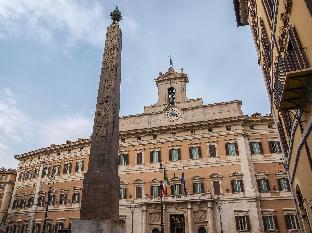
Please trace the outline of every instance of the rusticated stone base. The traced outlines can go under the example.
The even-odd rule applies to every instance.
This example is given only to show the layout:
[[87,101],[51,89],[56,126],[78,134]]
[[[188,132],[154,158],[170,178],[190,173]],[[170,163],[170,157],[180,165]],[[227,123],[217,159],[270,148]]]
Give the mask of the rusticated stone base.
[[78,220],[78,219],[73,221],[72,228],[71,232],[74,233],[126,233],[125,226],[125,224],[120,222],[115,222],[108,220],[96,221],[98,220]]

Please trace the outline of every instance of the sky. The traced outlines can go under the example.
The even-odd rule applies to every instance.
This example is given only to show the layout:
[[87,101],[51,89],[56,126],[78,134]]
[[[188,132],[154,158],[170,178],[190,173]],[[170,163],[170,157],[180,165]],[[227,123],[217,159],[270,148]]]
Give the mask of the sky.
[[182,0],[152,0],[146,1],[134,0],[0,0],[0,166],[15,168],[19,162],[14,159],[14,155],[80,138],[87,138],[91,135],[106,29],[111,22],[109,14],[118,4],[124,18],[120,24],[123,34],[122,62],[121,105],[120,116],[142,113],[144,106],[154,104],[157,100],[157,90],[154,80],[160,71],[165,73],[169,67],[169,55],[172,56],[175,70],[182,68],[189,78],[187,92],[188,98],[203,98],[204,104],[235,100],[242,100],[244,113],[249,115],[256,112],[266,114],[270,112],[268,101],[260,68],[257,63],[256,52],[249,27],[236,27],[234,10],[232,1]]

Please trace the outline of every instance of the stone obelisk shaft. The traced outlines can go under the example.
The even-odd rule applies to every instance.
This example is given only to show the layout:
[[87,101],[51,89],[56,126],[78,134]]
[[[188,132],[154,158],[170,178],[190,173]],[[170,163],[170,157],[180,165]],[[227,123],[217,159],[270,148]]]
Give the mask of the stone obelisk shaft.
[[103,220],[118,221],[119,215],[119,188],[118,165],[119,124],[120,92],[121,66],[121,48],[122,34],[117,22],[115,22],[107,28],[106,39],[101,72],[93,130],[91,138],[91,145],[88,169],[83,182],[82,204],[80,214],[81,220]]

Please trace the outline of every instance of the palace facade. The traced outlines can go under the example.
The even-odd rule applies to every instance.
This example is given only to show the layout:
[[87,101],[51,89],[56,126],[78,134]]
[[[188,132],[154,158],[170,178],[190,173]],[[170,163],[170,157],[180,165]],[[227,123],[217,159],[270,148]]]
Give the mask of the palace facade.
[[[171,67],[166,73],[162,73],[155,79],[158,90],[158,103],[144,108],[144,113],[120,118],[119,166],[120,186],[120,219],[126,223],[127,232],[131,232],[133,226],[135,233],[160,233],[161,213],[159,185],[163,178],[163,169],[165,168],[170,181],[169,193],[164,199],[164,214],[165,232],[176,233],[209,233],[222,231],[227,233],[236,232],[299,232],[299,226],[286,173],[283,164],[283,155],[272,116],[262,116],[258,113],[248,116],[243,114],[240,101],[234,101],[204,105],[202,99],[187,99],[186,94],[188,76],[182,70],[178,72]],[[40,233],[43,229],[46,207],[48,205],[46,232],[52,233],[64,228],[70,228],[72,220],[79,218],[81,198],[82,181],[87,168],[90,145],[90,139],[79,139],[59,145],[55,145],[14,156],[19,162],[16,182],[7,220],[7,233],[25,232]],[[182,172],[185,174],[186,194],[181,183]]]
[[286,164],[289,175],[291,187],[296,198],[297,209],[300,214],[301,224],[305,232],[312,232],[312,158],[311,154],[312,146],[312,69],[312,0],[260,0],[234,0],[235,9],[238,26],[250,25],[258,56],[258,63],[262,68],[265,82],[270,101],[274,119],[276,123],[283,150],[286,158]]

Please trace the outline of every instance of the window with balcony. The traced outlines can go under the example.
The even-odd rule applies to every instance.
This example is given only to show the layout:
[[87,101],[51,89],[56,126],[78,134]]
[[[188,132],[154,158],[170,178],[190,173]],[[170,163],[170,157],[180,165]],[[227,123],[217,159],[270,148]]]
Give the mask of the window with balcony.
[[151,196],[155,198],[158,197],[160,197],[160,186],[158,185],[155,185],[151,186]]
[[180,196],[182,193],[181,184],[174,184],[172,185],[171,186],[171,195],[176,196]]
[[209,156],[209,157],[214,158],[215,158],[217,154],[216,149],[216,145],[210,144],[208,148]]
[[278,230],[278,223],[276,215],[264,215],[263,217],[263,221],[264,229],[266,232],[270,231],[274,231]]
[[261,142],[250,142],[250,147],[251,155],[258,155],[263,154],[263,152]]
[[215,180],[214,182],[213,180],[213,191],[214,195],[221,195],[221,190],[220,181],[219,180]]
[[258,189],[260,193],[265,193],[270,191],[270,188],[268,179],[264,178],[260,179],[257,180]]
[[204,193],[204,184],[201,180],[201,182],[197,182],[193,183],[193,193],[195,194],[199,194]]
[[119,197],[122,201],[122,199],[127,199],[127,188],[125,187],[120,187]]
[[121,154],[119,157],[119,165],[120,165],[124,166],[129,164],[128,154]]
[[150,153],[150,163],[157,163],[161,162],[161,151],[159,150],[152,150]]
[[195,160],[197,160],[201,158],[201,148],[198,146],[193,146],[189,148],[189,151],[190,159]]
[[227,156],[237,156],[239,155],[238,146],[236,142],[232,143],[225,143],[225,147]]
[[249,217],[246,213],[246,215],[243,215],[235,216],[236,228],[237,231],[250,231],[250,222]]
[[136,199],[138,199],[143,197],[143,187],[141,186],[136,186],[135,189],[135,195]]
[[169,160],[175,162],[173,161],[177,161],[181,159],[180,156],[180,150],[179,148],[177,149],[178,148],[173,148],[169,150]]
[[286,214],[288,215],[284,215],[286,224],[286,228],[289,230],[293,230],[300,229],[300,227],[297,216],[294,214]]
[[269,141],[268,143],[269,145],[270,153],[279,153],[283,152],[281,150],[280,142],[278,141]]

